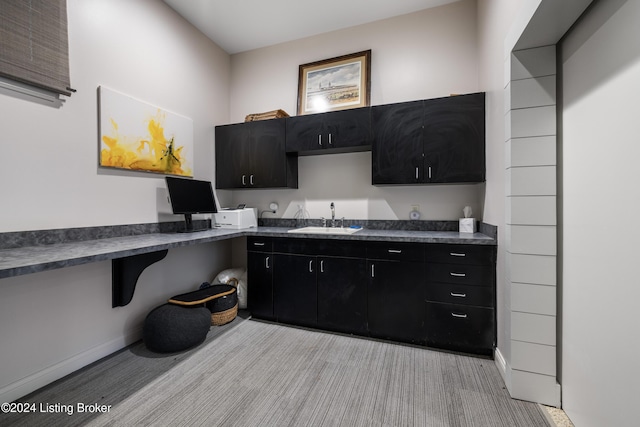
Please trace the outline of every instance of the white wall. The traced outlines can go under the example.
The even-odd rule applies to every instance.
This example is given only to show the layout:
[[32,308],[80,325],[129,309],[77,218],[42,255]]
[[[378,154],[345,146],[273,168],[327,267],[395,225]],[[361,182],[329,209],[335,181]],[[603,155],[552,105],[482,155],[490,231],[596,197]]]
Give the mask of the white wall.
[[638,261],[640,230],[634,223],[635,213],[640,207],[638,163],[640,148],[637,126],[640,109],[636,98],[640,90],[640,30],[637,24],[640,17],[640,3],[633,0],[617,0],[597,3],[586,18],[575,27],[561,46],[562,57],[563,136],[562,140],[563,220],[563,340],[562,363],[563,407],[576,426],[637,425],[640,414],[637,398],[640,394],[638,355],[640,351],[640,323],[637,318],[640,283],[634,267]]
[[[487,149],[486,163],[487,179],[485,195],[482,201],[484,221],[498,226],[497,294],[497,347],[508,363],[511,359],[510,337],[511,333],[510,304],[510,294],[505,282],[505,205],[504,201],[505,191],[504,173],[505,159],[505,100],[504,93],[505,79],[509,80],[509,74],[504,65],[504,42],[523,1],[503,0],[478,0],[479,73],[481,86],[487,93],[486,123]],[[508,383],[510,378],[504,378]]]
[[[61,109],[55,109],[0,94],[0,125],[3,162],[0,171],[0,232],[121,224],[147,223],[180,218],[158,214],[157,193],[164,190],[163,176],[129,172],[107,171],[98,168],[97,87],[103,85],[193,119],[195,143],[195,174],[197,178],[213,180],[214,175],[214,125],[229,122],[229,56],[161,2],[152,0],[68,0],[68,11],[71,83],[77,91]],[[111,309],[111,263],[104,262],[0,280],[0,401],[10,401],[114,351],[139,338],[144,317],[151,308],[174,294],[193,289],[222,269],[230,266],[230,243],[214,243],[187,248],[172,249],[166,259],[150,267],[142,274],[132,304],[121,308]]]
[[[247,114],[282,108],[293,116],[297,113],[298,65],[368,49],[372,49],[371,82],[371,104],[375,105],[479,91],[476,13],[476,0],[463,1],[415,13],[235,55],[231,59],[231,122],[241,122]],[[233,192],[233,203],[245,203],[264,211],[273,200],[282,207],[275,216],[293,217],[298,203],[303,202],[313,218],[329,215],[329,202],[335,201],[337,216],[362,219],[408,219],[412,204],[419,204],[423,219],[442,220],[458,220],[465,205],[470,205],[479,216],[482,212],[482,193],[485,185],[467,185],[376,187],[371,186],[371,153],[354,153],[299,158],[299,190],[245,190]]]

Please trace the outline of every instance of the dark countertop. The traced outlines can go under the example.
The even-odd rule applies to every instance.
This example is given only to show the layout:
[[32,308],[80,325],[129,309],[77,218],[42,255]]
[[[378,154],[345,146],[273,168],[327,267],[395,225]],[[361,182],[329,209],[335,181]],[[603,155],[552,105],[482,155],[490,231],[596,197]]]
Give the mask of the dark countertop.
[[488,245],[497,245],[496,239],[481,233],[468,234],[451,231],[419,231],[363,229],[351,235],[287,233],[287,227],[259,227],[252,229],[235,230],[225,229],[213,229],[192,233],[156,233],[116,237],[4,249],[0,250],[0,279],[94,262],[103,261],[178,247],[248,236],[358,240],[407,242]]

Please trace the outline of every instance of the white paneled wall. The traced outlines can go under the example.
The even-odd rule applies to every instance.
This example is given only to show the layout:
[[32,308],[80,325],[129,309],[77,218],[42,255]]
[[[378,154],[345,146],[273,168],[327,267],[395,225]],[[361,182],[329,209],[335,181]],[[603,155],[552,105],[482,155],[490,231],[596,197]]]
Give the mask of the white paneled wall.
[[505,120],[506,252],[506,281],[510,291],[511,329],[510,392],[513,397],[560,407],[560,388],[556,381],[557,339],[556,333],[557,315],[557,232],[556,111],[556,60],[555,45],[512,52],[509,73],[511,77],[505,88]]

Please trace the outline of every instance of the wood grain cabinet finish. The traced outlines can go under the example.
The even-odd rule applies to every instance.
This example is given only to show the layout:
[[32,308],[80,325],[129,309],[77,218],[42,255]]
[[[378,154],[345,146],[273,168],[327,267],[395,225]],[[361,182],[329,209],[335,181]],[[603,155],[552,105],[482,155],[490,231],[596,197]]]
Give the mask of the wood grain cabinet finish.
[[286,119],[286,152],[302,155],[323,154],[360,151],[370,150],[372,137],[371,128],[371,112],[370,107],[292,117]]
[[492,246],[371,241],[344,241],[337,239],[272,238],[248,237],[247,241],[249,280],[249,308],[254,317],[286,323],[340,332],[475,354],[492,355],[495,342],[495,274],[496,248]]
[[466,183],[485,182],[485,96],[483,92],[435,99],[377,106],[372,107],[373,142],[372,147],[372,184],[377,185],[444,183]]
[[263,188],[298,188],[297,156],[286,156],[285,149],[286,126],[284,118],[219,126],[215,127],[216,177],[216,189]]
[[247,305],[253,316],[260,319],[275,320],[273,309],[273,263],[272,244],[271,239],[267,238],[249,237],[247,240],[247,282],[248,290],[247,294],[248,298]]
[[492,246],[450,245],[427,245],[426,258],[427,284],[425,298],[426,326],[426,344],[429,346],[486,355],[492,355],[496,337],[495,326],[495,270],[496,248]]

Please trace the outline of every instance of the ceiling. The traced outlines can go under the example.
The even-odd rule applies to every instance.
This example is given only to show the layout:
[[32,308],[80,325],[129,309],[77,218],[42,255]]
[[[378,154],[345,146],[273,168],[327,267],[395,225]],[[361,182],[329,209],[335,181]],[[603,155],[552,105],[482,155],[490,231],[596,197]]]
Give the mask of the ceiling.
[[317,1],[299,0],[162,0],[201,31],[229,54],[233,54],[354,26],[455,2],[460,0],[323,0]]

